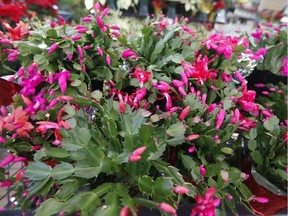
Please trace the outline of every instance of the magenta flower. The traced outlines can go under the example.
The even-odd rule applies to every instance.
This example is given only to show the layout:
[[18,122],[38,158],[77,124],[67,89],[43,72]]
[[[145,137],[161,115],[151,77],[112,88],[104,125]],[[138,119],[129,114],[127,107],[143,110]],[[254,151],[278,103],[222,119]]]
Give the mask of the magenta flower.
[[106,55],[106,63],[109,65],[107,66],[111,66],[111,59],[109,55]]
[[203,163],[202,165],[201,163],[200,168],[200,172],[199,170],[200,174],[201,175],[203,176],[206,175],[206,170]]
[[107,28],[104,24],[101,18],[101,16],[100,18],[97,14],[96,16],[96,21],[100,29],[104,32],[108,31],[107,30]]
[[206,191],[204,198],[198,195],[195,198],[197,205],[198,206],[192,209],[191,216],[201,215],[204,216],[215,216],[215,207],[219,206],[220,202],[220,200],[219,198],[215,199],[213,198],[216,192],[216,190],[213,186]]
[[166,203],[163,202],[158,204],[160,210],[164,212],[172,214],[176,214],[176,212],[175,208],[174,208],[170,205]]
[[207,109],[207,113],[209,113],[213,111],[214,111],[214,110],[217,106],[217,104],[215,103],[211,104]]
[[104,55],[103,49],[100,47],[97,48],[99,54],[103,57]]
[[190,110],[190,106],[187,106],[187,107],[183,109],[179,116],[179,120],[181,121],[184,120],[189,113]]
[[138,56],[135,52],[130,49],[127,49],[122,52],[122,56],[121,57],[125,59],[131,57],[133,58],[131,59],[137,60]]
[[269,202],[269,199],[264,197],[254,197],[252,200],[252,201],[261,203],[265,203]]
[[245,81],[243,77],[242,78],[242,74],[238,71],[237,72],[236,70],[235,75],[237,78],[241,83]]
[[215,129],[219,129],[221,126],[225,118],[226,113],[224,109],[221,109],[217,115],[216,118],[216,125]]
[[281,62],[284,64],[280,67],[281,73],[282,71],[282,76],[288,76],[288,57],[286,57],[281,60]]
[[62,72],[61,72],[55,75],[58,80],[58,83],[60,87],[62,93],[64,94],[65,90],[66,92],[67,85],[67,81],[70,76],[70,72],[68,71],[64,71]]
[[85,22],[91,22],[92,21],[92,17],[90,16],[89,16],[82,18],[82,21]]
[[268,48],[261,48],[250,58],[253,60],[258,60],[262,58],[266,55]]
[[122,94],[119,93],[118,95],[119,101],[119,105],[120,113],[124,113],[126,110],[125,106],[125,102],[124,102]]
[[79,40],[83,37],[80,35],[75,35],[70,38],[74,41],[75,41]]
[[101,17],[103,18],[109,13],[109,9],[107,6],[101,13]]
[[136,91],[135,102],[140,101],[146,96],[147,90],[146,88],[141,88],[143,89],[140,89]]
[[166,106],[165,104],[166,111],[170,111],[170,110],[172,107],[172,100],[169,94],[165,92],[165,93],[162,94],[165,96],[166,100]]
[[10,53],[7,58],[9,62],[13,62],[16,61],[18,56],[19,56],[20,52],[16,51],[18,50],[13,50],[13,52],[10,52]]
[[140,87],[142,88],[144,84],[148,82],[151,78],[151,73],[148,71],[144,71],[140,68],[142,67],[136,66],[136,68],[133,74],[134,78],[137,78],[138,79],[140,83]]
[[261,38],[263,32],[262,28],[257,28],[257,31],[253,33],[251,33],[252,38],[253,37],[259,42]]
[[0,164],[0,167],[3,167],[7,165],[12,162],[13,162],[13,161],[15,158],[16,157],[12,154],[10,154],[4,158]]
[[59,45],[58,41],[57,43],[55,43],[49,48],[48,53],[49,54],[53,53],[59,46]]
[[8,187],[12,185],[13,183],[13,182],[6,180],[1,182],[0,183],[0,187]]

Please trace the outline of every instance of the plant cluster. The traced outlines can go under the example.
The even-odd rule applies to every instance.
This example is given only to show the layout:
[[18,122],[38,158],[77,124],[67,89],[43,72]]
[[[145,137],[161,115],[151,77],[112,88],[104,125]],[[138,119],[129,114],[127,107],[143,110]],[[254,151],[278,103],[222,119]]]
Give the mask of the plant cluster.
[[[255,102],[255,91],[247,89],[247,83],[239,71],[251,63],[242,59],[249,46],[248,38],[227,36],[216,34],[203,38],[188,28],[184,19],[175,19],[171,25],[165,17],[147,18],[139,34],[123,34],[117,25],[106,24],[108,9],[101,10],[98,2],[95,6],[95,15],[84,17],[79,25],[72,26],[61,21],[44,24],[40,27],[34,26],[19,39],[15,40],[9,35],[3,35],[0,42],[4,55],[10,62],[18,62],[22,65],[15,75],[15,81],[23,88],[14,97],[14,103],[10,106],[1,106],[0,125],[0,145],[11,153],[0,163],[0,167],[4,167],[15,161],[24,161],[27,167],[14,178],[7,178],[3,168],[1,172],[2,185],[15,187],[15,193],[23,211],[37,205],[36,215],[67,214],[80,211],[82,215],[136,215],[140,206],[159,209],[163,215],[175,214],[178,204],[196,202],[197,206],[192,210],[191,215],[213,215],[217,213],[225,215],[227,206],[236,214],[235,204],[240,203],[252,212],[250,202],[267,202],[266,198],[254,196],[244,182],[250,176],[242,171],[243,136],[248,140],[248,151],[257,165],[270,166],[270,162],[263,158],[260,149],[265,145],[271,146],[275,154],[268,158],[278,165],[265,173],[280,173],[281,184],[288,179],[285,174],[286,164],[283,154],[286,150],[284,143],[286,128],[272,112]],[[256,142],[263,136],[271,138],[271,143]],[[252,56],[263,56],[257,51],[251,51]]]

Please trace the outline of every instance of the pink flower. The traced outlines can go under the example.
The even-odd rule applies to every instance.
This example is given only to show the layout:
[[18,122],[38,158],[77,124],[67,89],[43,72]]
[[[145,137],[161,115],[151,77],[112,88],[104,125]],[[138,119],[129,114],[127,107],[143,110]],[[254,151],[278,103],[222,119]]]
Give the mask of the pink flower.
[[187,107],[183,109],[179,116],[179,120],[181,121],[184,120],[189,113],[190,110],[190,106],[187,106]]
[[265,203],[269,202],[269,199],[264,197],[254,197],[252,200],[252,201],[261,203]]
[[89,16],[82,18],[82,21],[85,22],[91,22],[92,21],[92,17],[90,16]]
[[282,71],[282,76],[288,76],[288,57],[286,57],[281,60],[281,62],[284,64],[280,67],[281,73]]
[[126,206],[122,208],[120,212],[120,216],[129,216],[130,212],[130,208],[127,206]]
[[129,161],[134,162],[135,162],[141,159],[141,156],[147,148],[147,146],[144,146],[140,147],[133,151],[131,155],[129,157]]
[[108,7],[104,9],[101,13],[101,17],[104,18],[109,12],[109,8]]
[[111,59],[109,55],[106,55],[106,63],[109,65],[107,66],[111,66]]
[[103,49],[100,47],[97,48],[99,54],[103,57],[104,55]]
[[124,113],[126,110],[125,106],[125,102],[124,102],[122,94],[118,94],[119,101],[119,105],[120,113]]
[[49,54],[53,53],[59,46],[59,43],[55,43],[49,48],[48,53]]
[[10,154],[4,158],[0,164],[0,167],[3,167],[7,165],[12,162],[13,162],[13,161],[15,158],[16,157],[12,154]]
[[0,182],[0,187],[8,187],[12,185],[14,183],[12,182],[7,180],[5,181]]
[[175,193],[184,194],[185,194],[189,192],[189,189],[183,186],[175,186],[174,188],[173,186],[173,190]]
[[217,106],[217,104],[215,103],[211,104],[207,109],[207,113],[209,113],[213,111]]
[[165,104],[166,111],[170,111],[170,110],[172,107],[172,100],[169,94],[165,92],[165,93],[162,94],[165,96],[166,100],[166,106]]
[[60,87],[62,93],[64,94],[65,90],[66,92],[67,85],[67,81],[70,76],[70,72],[68,71],[63,71],[61,72],[57,74],[56,73],[56,78],[58,78],[58,83]]
[[191,216],[197,216],[195,215],[204,216],[215,216],[215,207],[219,206],[220,202],[220,198],[216,199],[213,198],[216,192],[216,190],[213,186],[206,191],[204,198],[198,195],[195,198],[197,205],[198,206],[192,209]]
[[70,38],[74,41],[75,41],[79,40],[83,37],[80,35],[75,35]]
[[160,210],[167,213],[176,214],[176,212],[175,208],[174,208],[170,205],[166,203],[163,202],[158,204]]
[[262,58],[266,55],[268,48],[261,48],[250,58],[253,60],[258,60]]
[[133,58],[131,59],[137,60],[138,56],[135,52],[130,49],[127,49],[122,52],[122,56],[121,57],[125,59],[131,57]]
[[199,138],[201,136],[198,134],[192,134],[188,136],[184,139],[187,141],[191,141]]
[[224,109],[221,109],[217,115],[216,118],[216,125],[215,129],[219,129],[221,126],[225,118],[226,113]]
[[237,78],[241,83],[244,82],[244,78],[243,78],[241,73],[238,71],[237,72],[236,70],[235,75]]
[[257,28],[257,31],[253,33],[251,33],[252,38],[253,37],[259,42],[261,38],[263,32],[262,28]]
[[200,168],[200,172],[199,170],[200,174],[200,175],[204,176],[206,174],[206,170],[203,163],[202,165],[201,163]]
[[35,129],[36,132],[45,133],[46,133],[48,129],[55,129],[59,128],[59,125],[58,124],[54,122],[43,121],[39,121],[35,123],[41,125],[39,126]]
[[142,88],[144,84],[148,82],[151,78],[151,73],[148,71],[144,71],[140,68],[142,67],[136,66],[136,68],[133,74],[134,78],[137,78],[138,79],[140,83],[140,87]]
[[97,14],[96,16],[96,21],[100,29],[104,32],[108,31],[107,30],[107,28],[104,24],[101,18],[101,16],[100,18]]

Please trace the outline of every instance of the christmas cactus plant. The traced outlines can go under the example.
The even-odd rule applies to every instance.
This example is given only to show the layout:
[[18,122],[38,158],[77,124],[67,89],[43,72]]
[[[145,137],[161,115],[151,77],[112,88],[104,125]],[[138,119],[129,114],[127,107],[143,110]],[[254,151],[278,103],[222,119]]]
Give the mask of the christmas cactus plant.
[[[243,171],[239,157],[243,150],[242,134],[252,140],[248,145],[250,151],[257,150],[254,146],[255,131],[259,125],[266,128],[270,126],[262,115],[267,110],[255,102],[255,92],[248,90],[246,82],[239,71],[247,66],[251,62],[243,60],[244,51],[250,46],[246,37],[234,37],[215,34],[205,38],[192,31],[186,26],[185,19],[176,19],[171,24],[165,17],[147,18],[140,32],[123,34],[117,25],[108,24],[108,9],[101,10],[98,2],[95,6],[95,14],[83,18],[81,24],[72,26],[60,21],[52,21],[39,27],[33,26],[23,39],[14,40],[8,35],[2,36],[1,48],[10,62],[17,62],[21,65],[13,80],[20,85],[19,93],[15,94],[13,103],[8,106],[1,106],[0,127],[1,148],[5,148],[11,153],[0,163],[0,167],[4,167],[15,161],[24,161],[25,167],[16,178],[9,178],[1,172],[2,185],[14,187],[18,206],[24,211],[28,208],[36,208],[36,215],[68,214],[78,212],[82,215],[135,215],[143,207],[158,209],[163,215],[174,215],[179,204],[188,203],[196,203],[190,215],[226,215],[226,207],[236,214],[235,204],[244,205],[249,211],[253,212],[249,202],[267,202],[266,198],[253,195],[245,184],[245,180],[250,176]],[[277,139],[282,140],[282,130],[278,129]],[[284,127],[273,121],[273,127]],[[12,53],[16,53],[12,59]]]

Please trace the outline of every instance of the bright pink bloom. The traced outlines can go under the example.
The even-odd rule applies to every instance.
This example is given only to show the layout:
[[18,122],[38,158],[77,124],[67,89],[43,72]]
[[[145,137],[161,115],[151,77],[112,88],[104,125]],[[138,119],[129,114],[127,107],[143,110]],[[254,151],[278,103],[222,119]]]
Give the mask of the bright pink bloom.
[[79,40],[83,37],[80,35],[75,35],[70,38],[74,41],[75,41]]
[[207,109],[207,113],[209,113],[213,111],[217,106],[217,104],[215,103],[211,104]]
[[215,129],[219,129],[221,126],[225,118],[226,113],[224,109],[221,109],[217,115],[216,118],[216,124]]
[[179,120],[181,121],[184,120],[189,113],[190,110],[190,106],[187,106],[187,107],[183,109],[179,116]]
[[103,18],[109,13],[109,9],[107,6],[101,13],[101,17]]
[[134,78],[137,78],[138,79],[140,83],[140,87],[142,88],[144,84],[148,82],[151,78],[151,72],[147,71],[143,71],[140,66],[136,66],[135,70],[133,74]]
[[254,197],[252,200],[252,201],[261,203],[265,203],[269,202],[269,199],[264,197]]
[[191,216],[197,216],[195,215],[204,216],[215,216],[215,207],[219,206],[220,202],[220,199],[214,199],[214,196],[216,192],[216,190],[213,186],[206,191],[204,198],[198,195],[195,198],[197,205],[197,207],[193,208],[191,214]]
[[94,6],[95,13],[96,12],[100,12],[101,10],[101,6],[99,2],[97,1]]
[[189,189],[183,186],[175,186],[174,188],[173,186],[173,190],[175,193],[184,194],[185,194],[189,192]]
[[201,163],[200,168],[200,172],[199,170],[200,174],[200,175],[204,176],[206,174],[206,170],[203,163],[202,165]]
[[124,102],[122,94],[118,94],[119,101],[119,105],[120,113],[124,113],[126,110],[125,106],[125,102]]
[[191,141],[199,138],[201,136],[198,134],[192,134],[188,136],[184,139],[187,141]]
[[268,48],[261,48],[250,58],[253,60],[258,60],[262,58],[266,55]]
[[0,187],[8,187],[12,185],[14,183],[12,182],[7,180],[5,181],[0,182]]
[[13,161],[15,158],[16,157],[12,154],[10,154],[4,158],[0,164],[0,167],[3,167],[7,165],[12,162],[13,162]]
[[130,208],[127,206],[126,206],[122,208],[120,212],[120,216],[129,216],[130,212]]
[[138,59],[138,55],[133,51],[131,49],[127,49],[123,51],[121,57],[125,59],[131,57],[133,58],[131,59],[137,60]]
[[146,88],[143,88],[138,90],[137,89],[135,98],[134,102],[136,102],[140,101],[146,96],[147,90]]
[[193,153],[196,149],[193,145],[192,147],[189,147],[188,150],[189,153]]
[[35,123],[41,125],[39,126],[35,129],[36,132],[45,133],[47,133],[45,132],[49,129],[55,129],[59,128],[59,125],[58,124],[54,122],[43,121],[39,121]]
[[59,46],[59,43],[55,43],[49,48],[48,53],[49,54],[53,53]]
[[103,57],[104,55],[103,49],[100,47],[97,48],[99,54]]
[[182,67],[183,67],[187,77],[189,78],[193,78],[197,79],[197,83],[199,83],[203,84],[207,79],[212,79],[210,80],[215,81],[216,76],[217,78],[217,73],[215,70],[211,69],[208,68],[208,57],[206,56],[205,55],[203,59],[201,55],[198,56],[198,57],[193,64],[194,65],[189,65],[188,63],[182,62]]
[[165,108],[166,106],[166,111],[170,111],[170,110],[172,107],[172,100],[169,94],[165,92],[165,93],[162,94],[164,95],[166,99],[166,103]]
[[241,83],[245,81],[243,77],[242,78],[242,74],[238,71],[237,72],[236,70],[235,75],[237,78]]
[[146,146],[141,146],[143,147],[140,147],[133,151],[131,155],[129,157],[129,161],[131,162],[135,162],[141,159],[141,156],[147,148]]
[[67,81],[70,76],[70,72],[68,71],[63,71],[55,75],[58,80],[58,83],[60,87],[62,93],[64,94],[65,90],[66,92],[67,85]]
[[251,33],[252,38],[253,37],[259,42],[261,38],[263,32],[262,28],[257,28],[257,31],[253,33]]
[[288,57],[286,57],[281,60],[283,64],[280,68],[281,72],[282,72],[282,76],[288,76]]
[[92,21],[92,17],[90,16],[89,16],[82,18],[82,21],[85,22],[91,22]]
[[169,213],[176,214],[176,212],[175,208],[174,208],[170,205],[166,203],[163,202],[158,204],[160,210],[164,212]]
[[108,31],[107,30],[107,28],[104,24],[101,18],[101,16],[100,18],[97,14],[96,16],[96,21],[100,29],[104,32]]
[[111,59],[109,55],[106,55],[106,63],[109,65],[107,66],[111,66]]

